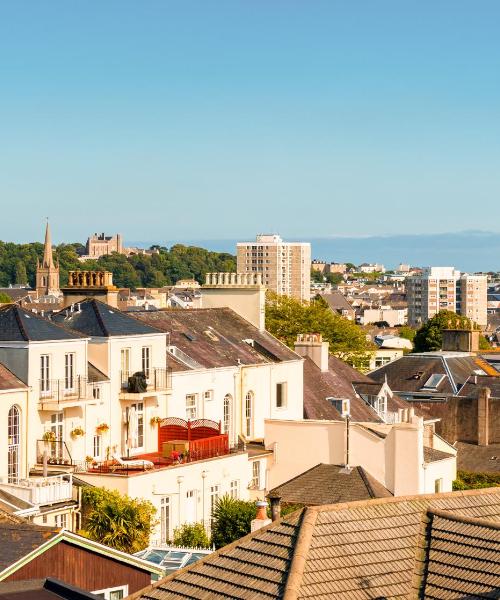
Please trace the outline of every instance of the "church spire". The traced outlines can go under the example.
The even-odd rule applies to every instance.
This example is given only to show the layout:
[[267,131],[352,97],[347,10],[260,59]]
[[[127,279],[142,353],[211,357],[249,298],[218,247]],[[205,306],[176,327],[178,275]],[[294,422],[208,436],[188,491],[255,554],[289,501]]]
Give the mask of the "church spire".
[[52,248],[51,237],[50,229],[48,220],[47,220],[45,236],[44,251],[43,261],[42,266],[46,268],[55,268],[53,260]]

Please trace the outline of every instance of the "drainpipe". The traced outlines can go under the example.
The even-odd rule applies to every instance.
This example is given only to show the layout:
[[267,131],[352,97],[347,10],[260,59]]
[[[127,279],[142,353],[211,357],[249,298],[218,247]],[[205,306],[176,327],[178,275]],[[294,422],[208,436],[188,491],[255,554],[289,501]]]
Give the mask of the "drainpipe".
[[203,470],[201,473],[202,481],[202,514],[203,524],[205,528],[205,482],[208,472],[207,470]]
[[177,477],[178,489],[178,526],[182,525],[181,524],[181,484],[184,478],[182,475],[181,475]]

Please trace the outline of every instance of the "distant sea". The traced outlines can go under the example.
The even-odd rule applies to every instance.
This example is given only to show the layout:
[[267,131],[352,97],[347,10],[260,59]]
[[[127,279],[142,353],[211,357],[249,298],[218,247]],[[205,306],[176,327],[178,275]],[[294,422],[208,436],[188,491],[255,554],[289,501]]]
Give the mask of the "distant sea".
[[[464,231],[456,233],[353,237],[305,238],[299,241],[311,241],[313,258],[339,262],[351,262],[357,264],[365,262],[376,262],[384,264],[387,269],[392,269],[400,263],[409,263],[414,266],[453,266],[462,271],[500,271],[500,233],[477,231]],[[236,254],[236,240],[216,240],[192,239],[188,240],[173,240],[158,242],[130,242],[126,244],[148,247],[154,243],[158,243],[169,247],[176,243],[199,246],[211,250]]]

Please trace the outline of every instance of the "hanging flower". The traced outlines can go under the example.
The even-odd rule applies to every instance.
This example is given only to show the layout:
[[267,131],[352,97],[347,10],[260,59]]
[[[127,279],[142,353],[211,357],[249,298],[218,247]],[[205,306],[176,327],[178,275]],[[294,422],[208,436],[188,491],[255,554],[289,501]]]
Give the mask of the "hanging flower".
[[96,431],[100,433],[104,433],[108,431],[109,429],[109,425],[105,423],[101,423],[96,427]]
[[56,441],[56,437],[55,432],[51,431],[45,431],[42,437],[42,439],[46,442],[52,442]]
[[80,437],[84,435],[85,433],[85,431],[79,426],[75,428],[70,432],[71,437],[74,438]]
[[153,416],[152,418],[151,416],[150,422],[151,426],[154,426],[160,423],[161,423],[162,420],[161,417],[157,416]]

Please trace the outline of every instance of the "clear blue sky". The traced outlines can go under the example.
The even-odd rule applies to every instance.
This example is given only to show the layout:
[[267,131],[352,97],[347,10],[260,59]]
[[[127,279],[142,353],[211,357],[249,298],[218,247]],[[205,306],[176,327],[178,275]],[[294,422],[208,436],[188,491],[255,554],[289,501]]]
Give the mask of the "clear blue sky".
[[272,229],[289,238],[476,229],[500,231],[500,2],[479,0],[359,1],[272,0],[134,1],[2,0],[0,10],[0,239],[17,241],[43,238],[43,217],[50,215],[56,241],[85,239],[92,231],[121,232],[130,240],[241,238]]

